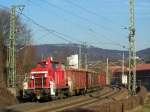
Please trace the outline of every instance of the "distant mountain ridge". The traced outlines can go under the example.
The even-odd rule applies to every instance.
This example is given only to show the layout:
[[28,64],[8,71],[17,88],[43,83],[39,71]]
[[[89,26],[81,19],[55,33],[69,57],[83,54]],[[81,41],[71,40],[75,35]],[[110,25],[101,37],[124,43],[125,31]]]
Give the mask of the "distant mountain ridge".
[[137,52],[137,54],[138,56],[146,61],[149,61],[150,63],[150,48],[146,48],[146,49],[141,50]]
[[[35,50],[36,54],[39,58],[43,56],[46,57],[50,55],[54,57],[56,59],[63,59],[68,56],[75,54],[78,54],[79,52],[79,45],[77,44],[47,44],[43,45],[34,45],[33,47]],[[88,60],[93,61],[102,60],[106,60],[107,57],[111,59],[112,60],[117,60],[122,58],[122,55],[124,51],[126,57],[128,56],[128,52],[127,51],[115,50],[106,49],[98,48],[93,46],[89,46],[87,49]],[[137,52],[137,56],[139,56],[141,58],[146,58],[146,60],[149,56],[150,58],[150,48],[146,48],[148,49],[141,50]]]

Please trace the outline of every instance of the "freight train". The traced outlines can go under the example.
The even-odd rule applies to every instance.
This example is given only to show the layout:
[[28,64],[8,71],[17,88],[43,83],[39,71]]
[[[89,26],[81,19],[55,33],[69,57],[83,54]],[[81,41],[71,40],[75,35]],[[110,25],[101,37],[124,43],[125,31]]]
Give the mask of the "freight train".
[[54,60],[50,57],[49,57],[45,60],[43,60],[38,63],[37,64],[35,68],[31,69],[31,71],[28,77],[25,78],[23,85],[23,99],[39,100],[44,99],[52,99],[61,98],[69,96],[83,94],[96,90],[102,86],[106,85],[105,84],[105,76],[106,75],[95,72],[87,70],[82,69],[78,69],[64,68],[66,67],[62,64],[56,61],[52,61]]

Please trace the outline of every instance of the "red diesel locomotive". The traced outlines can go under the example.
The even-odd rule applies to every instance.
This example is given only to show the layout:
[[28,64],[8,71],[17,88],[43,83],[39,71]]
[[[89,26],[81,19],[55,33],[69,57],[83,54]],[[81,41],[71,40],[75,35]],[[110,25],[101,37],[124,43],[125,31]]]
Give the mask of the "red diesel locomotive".
[[101,86],[105,84],[105,76],[101,74],[99,74],[95,72],[77,69],[68,69],[64,67],[61,63],[54,61],[50,57],[38,63],[36,67],[32,69],[29,75],[29,77],[26,77],[23,84],[23,99],[30,99],[35,100],[46,99],[61,98],[65,96],[70,96],[74,95],[83,94],[87,92],[95,90]]

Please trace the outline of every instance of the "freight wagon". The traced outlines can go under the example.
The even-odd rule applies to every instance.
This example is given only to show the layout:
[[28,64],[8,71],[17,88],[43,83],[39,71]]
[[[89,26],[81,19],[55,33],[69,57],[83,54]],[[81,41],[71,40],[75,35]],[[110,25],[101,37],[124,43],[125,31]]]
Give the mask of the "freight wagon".
[[105,79],[104,75],[102,75],[92,71],[88,71],[80,69],[67,69],[60,63],[56,61],[53,61],[52,58],[49,57],[49,58],[38,63],[37,63],[36,67],[32,69],[29,75],[29,77],[26,77],[23,84],[23,99],[34,100],[49,99],[62,98],[68,96],[83,94],[84,94],[87,92],[93,91],[99,88],[100,88],[100,86],[104,85]]

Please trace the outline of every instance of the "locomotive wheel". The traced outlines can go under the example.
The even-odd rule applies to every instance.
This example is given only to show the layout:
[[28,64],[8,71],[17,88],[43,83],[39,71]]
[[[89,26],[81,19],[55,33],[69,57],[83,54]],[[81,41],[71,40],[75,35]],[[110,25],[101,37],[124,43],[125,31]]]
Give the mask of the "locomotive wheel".
[[84,89],[82,90],[81,91],[81,95],[85,95],[86,91]]
[[58,97],[59,99],[63,99],[64,98],[64,94],[61,92],[62,93],[58,93]]

